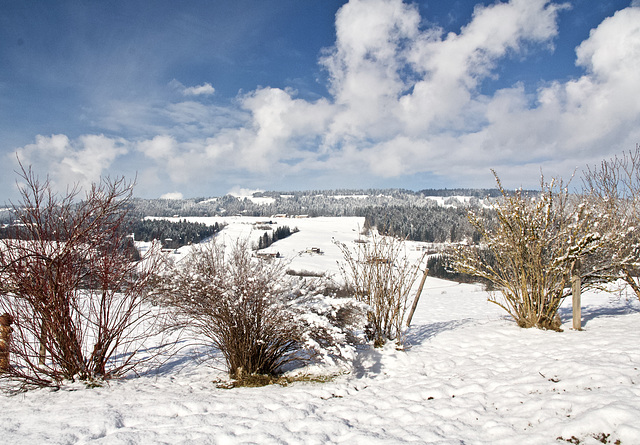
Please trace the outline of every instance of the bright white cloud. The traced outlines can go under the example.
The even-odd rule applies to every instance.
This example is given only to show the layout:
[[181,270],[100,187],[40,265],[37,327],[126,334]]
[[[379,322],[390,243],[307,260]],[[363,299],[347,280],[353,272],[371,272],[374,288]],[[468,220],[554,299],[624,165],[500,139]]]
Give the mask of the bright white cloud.
[[185,87],[182,92],[184,95],[189,96],[212,95],[215,91],[214,87],[209,83],[205,83],[202,85],[190,87]]
[[263,190],[259,189],[254,189],[244,188],[237,186],[231,189],[227,194],[238,198],[253,197],[254,193],[263,192]]
[[55,188],[62,190],[71,184],[77,184],[86,189],[92,182],[98,182],[103,174],[111,165],[115,159],[128,153],[128,143],[123,139],[115,139],[100,135],[85,135],[72,142],[66,135],[54,135],[47,137],[38,135],[34,144],[27,145],[17,150],[17,156],[24,166],[32,166],[36,173],[46,172]]
[[[532,44],[542,44],[549,47],[557,33],[557,14],[564,6],[542,0],[514,1],[476,8],[471,22],[457,34],[442,35],[439,29],[420,30],[418,10],[399,1],[351,2],[343,7],[336,19],[337,39],[335,50],[322,60],[331,74],[332,90],[336,98],[336,115],[324,137],[335,156],[326,163],[333,168],[364,166],[378,176],[395,176],[428,171],[454,175],[460,164],[480,162],[488,167],[495,152],[485,149],[493,144],[487,137],[473,138],[475,134],[487,129],[491,98],[480,95],[477,88],[493,71],[498,62],[509,54],[518,52]],[[508,113],[500,117],[513,123]],[[469,150],[468,142],[474,142],[473,150]]]
[[640,92],[640,9],[628,8],[603,21],[577,49],[577,64],[586,68],[586,74],[579,78],[564,83],[554,82],[538,90],[532,107],[522,88],[501,91],[493,97],[488,107],[487,116],[489,123],[475,136],[478,143],[505,165],[516,160],[522,162],[534,162],[538,160],[543,164],[574,162],[574,166],[582,166],[585,161],[590,163],[597,162],[606,154],[619,152],[633,147],[640,137],[640,103],[634,99]]
[[[226,107],[188,100],[167,105],[158,114],[170,122],[158,136],[131,144],[152,164],[148,175],[143,171],[140,177],[169,178],[173,184],[186,184],[238,173],[266,177],[323,173],[326,177],[357,174],[392,177],[428,172],[471,184],[479,177],[485,185],[491,168],[496,168],[503,178],[535,185],[541,166],[547,174],[569,175],[575,168],[632,147],[640,140],[640,8],[627,8],[604,20],[576,50],[576,64],[584,70],[583,76],[563,82],[550,79],[533,92],[518,83],[486,96],[478,90],[483,81],[498,75],[496,68],[507,57],[526,57],[533,47],[551,52],[558,33],[557,16],[567,6],[546,0],[513,0],[476,8],[470,22],[457,33],[444,34],[440,28],[426,28],[417,8],[400,0],[351,0],[336,14],[336,43],[321,56],[320,64],[328,72],[330,97],[312,101],[300,99],[294,90],[266,87],[238,95],[234,106]],[[38,137],[35,144],[20,149],[23,156],[44,155],[48,163],[66,174],[95,176],[126,150],[129,144],[102,136],[85,136],[73,142],[64,136]],[[173,80],[174,88],[189,95],[214,93],[210,84],[187,88]]]
[[[341,140],[342,145],[326,163],[326,168],[367,168],[377,176],[397,176],[422,172],[431,172],[461,179],[467,175],[483,177],[492,166],[517,180],[535,184],[541,166],[549,174],[570,174],[577,167],[602,159],[604,153],[616,153],[634,146],[639,137],[640,105],[637,100],[640,84],[640,9],[626,9],[605,20],[577,50],[576,63],[587,71],[581,78],[564,82],[553,82],[539,89],[535,95],[527,95],[522,84],[500,90],[490,97],[481,95],[477,89],[481,81],[491,75],[501,59],[532,44],[550,47],[557,32],[557,14],[565,6],[543,1],[518,0],[476,9],[472,21],[457,34],[439,36],[433,30],[419,32],[403,25],[414,20],[400,20],[389,11],[383,16],[395,25],[381,29],[394,29],[381,44],[386,50],[373,49],[393,58],[376,67],[377,77],[349,68],[376,61],[364,50],[341,52],[340,27],[335,52],[324,61],[333,71],[334,90],[338,98],[347,97],[345,108],[352,110],[366,102],[371,106],[364,115],[341,110],[336,115],[340,119],[327,134],[332,145]],[[364,84],[373,92],[370,98],[359,102],[356,94],[343,95],[351,86]],[[415,74],[403,79],[394,67],[400,67]],[[414,18],[416,11],[406,6],[402,14]],[[341,23],[351,30],[358,21]],[[361,2],[352,2],[347,6],[355,8],[362,6]],[[352,60],[366,53],[359,64]],[[399,30],[405,30],[400,40],[396,40]],[[354,16],[368,16],[369,11]]]
[[160,199],[175,200],[180,200],[184,198],[183,194],[179,192],[169,192],[171,193],[166,193],[160,196]]
[[236,115],[235,126],[218,129],[213,136],[177,142],[173,137],[161,136],[139,143],[137,148],[152,160],[162,163],[172,181],[179,183],[188,183],[196,177],[205,177],[213,172],[244,170],[256,174],[269,174],[283,167],[283,163],[296,159],[303,159],[312,155],[304,149],[310,145],[310,139],[317,139],[323,132],[332,114],[332,106],[324,99],[312,103],[295,97],[295,92],[274,88],[261,88],[239,98],[239,104],[246,115],[243,120]]
[[137,149],[146,155],[146,156],[155,160],[170,159],[174,156],[177,143],[173,137],[166,135],[158,135],[152,139],[139,142],[137,145]]

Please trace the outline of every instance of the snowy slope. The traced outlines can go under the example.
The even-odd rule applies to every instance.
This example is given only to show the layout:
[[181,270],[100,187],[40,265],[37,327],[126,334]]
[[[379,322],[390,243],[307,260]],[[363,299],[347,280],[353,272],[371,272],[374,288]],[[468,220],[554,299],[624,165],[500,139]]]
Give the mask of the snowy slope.
[[[182,443],[285,443],[300,444],[343,443],[347,444],[408,443],[463,444],[519,444],[588,443],[640,443],[640,330],[640,305],[635,295],[590,293],[583,297],[583,332],[570,330],[570,308],[562,307],[564,333],[520,329],[496,306],[487,302],[487,294],[478,286],[460,284],[429,278],[411,328],[407,334],[407,349],[399,352],[392,344],[379,351],[363,347],[352,367],[324,371],[342,373],[329,383],[296,383],[286,387],[219,389],[211,381],[224,375],[222,371],[198,359],[196,349],[186,347],[156,372],[89,390],[79,386],[56,391],[38,390],[15,396],[0,396],[0,432],[3,443],[34,444],[103,443],[107,444]],[[292,265],[331,270],[338,256],[330,247],[331,236],[348,242],[357,236],[358,220],[299,220],[300,233],[273,245],[286,255],[310,246],[327,248],[324,255],[295,256]],[[223,231],[227,237],[251,230],[238,222]]]

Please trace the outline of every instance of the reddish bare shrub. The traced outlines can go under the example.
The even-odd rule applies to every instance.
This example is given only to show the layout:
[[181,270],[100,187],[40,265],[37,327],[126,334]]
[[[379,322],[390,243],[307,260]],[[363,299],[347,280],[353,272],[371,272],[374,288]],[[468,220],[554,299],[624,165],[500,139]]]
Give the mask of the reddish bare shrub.
[[20,384],[22,388],[32,386],[57,386],[66,380],[89,380],[116,377],[135,368],[141,360],[136,353],[150,333],[151,309],[145,303],[150,273],[158,265],[152,253],[140,261],[133,261],[130,249],[126,248],[127,235],[124,229],[132,191],[131,185],[122,179],[94,184],[78,202],[79,190],[75,187],[62,196],[54,193],[48,181],[40,182],[31,170],[22,169],[22,178],[26,184],[21,190],[21,202],[13,208],[19,222],[15,227],[14,237],[0,241],[0,264],[4,290],[0,304],[14,319],[14,336],[10,347],[13,364],[2,377]]

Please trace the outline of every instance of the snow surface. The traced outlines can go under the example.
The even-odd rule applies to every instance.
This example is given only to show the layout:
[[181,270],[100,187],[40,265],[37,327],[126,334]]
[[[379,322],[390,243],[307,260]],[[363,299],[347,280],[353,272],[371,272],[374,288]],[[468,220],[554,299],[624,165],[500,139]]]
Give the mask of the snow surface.
[[[58,391],[36,390],[14,396],[0,395],[0,434],[4,444],[64,444],[87,443],[122,444],[220,444],[253,443],[321,444],[328,443],[363,444],[416,443],[451,444],[546,444],[563,443],[600,444],[602,438],[610,443],[640,444],[640,302],[626,289],[614,294],[590,293],[583,296],[583,331],[571,330],[571,309],[566,305],[561,308],[564,332],[519,329],[497,306],[487,302],[487,294],[479,287],[429,278],[407,337],[405,350],[397,350],[392,343],[381,349],[361,348],[354,363],[340,368],[302,370],[338,375],[328,383],[295,383],[286,387],[220,389],[211,381],[225,377],[219,364],[202,360],[202,350],[187,346],[154,372],[91,389],[75,383]],[[319,218],[278,223],[300,227],[300,232],[273,245],[291,260],[291,267],[334,272],[339,255],[330,239],[351,242],[358,237],[359,218]],[[250,218],[237,218],[219,236],[254,235]],[[324,255],[298,254],[310,246],[322,248]]]

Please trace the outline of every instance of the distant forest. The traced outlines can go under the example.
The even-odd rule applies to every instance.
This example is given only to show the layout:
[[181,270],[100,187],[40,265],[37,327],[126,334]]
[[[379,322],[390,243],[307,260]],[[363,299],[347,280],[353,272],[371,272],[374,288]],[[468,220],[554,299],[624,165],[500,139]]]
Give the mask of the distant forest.
[[491,214],[491,201],[501,195],[497,189],[428,189],[416,192],[402,189],[342,189],[338,190],[317,190],[297,192],[255,192],[251,198],[239,198],[229,195],[217,198],[202,198],[175,200],[148,200],[134,199],[135,212],[141,216],[174,217],[197,216],[246,216],[269,217],[279,214],[288,215],[305,215],[310,217],[329,216],[356,216],[365,217],[365,226],[375,228],[381,233],[417,241],[434,242],[457,242],[462,240],[477,241],[477,237],[467,218],[468,210],[473,209]]
[[189,222],[185,220],[179,221],[141,219],[141,220],[132,221],[129,228],[133,234],[136,241],[147,241],[157,240],[161,241],[162,248],[167,249],[175,249],[185,245],[198,243],[218,233],[225,226],[216,222],[214,225],[208,225],[201,223]]
[[[196,243],[217,233],[222,227],[217,223],[213,226],[188,222],[182,218],[188,217],[243,216],[270,217],[277,215],[320,217],[358,216],[365,218],[365,228],[375,228],[381,233],[417,241],[434,242],[456,242],[464,240],[476,242],[478,237],[466,218],[469,210],[482,211],[491,217],[491,200],[499,199],[500,193],[497,189],[428,189],[417,191],[398,189],[340,189],[290,192],[258,192],[249,197],[240,198],[229,195],[213,198],[197,198],[173,200],[136,198],[131,201],[130,215],[132,219],[131,230],[136,240],[147,241],[154,239],[161,240],[165,248],[176,248],[189,243]],[[11,212],[4,208],[0,216],[6,223],[0,229],[0,237],[7,236],[9,223],[12,219]],[[165,221],[144,219],[146,217],[170,217],[182,219],[178,223]]]
[[[162,243],[162,248],[171,249],[175,249],[185,245],[198,243],[214,235],[224,228],[224,225],[216,222],[213,226],[200,223],[189,222],[185,220],[179,221],[139,219],[131,219],[121,228],[128,233],[133,234],[135,241],[147,241],[158,240]],[[0,228],[0,239],[5,238],[15,238],[28,239],[29,233],[17,225],[3,224]]]
[[[415,192],[402,189],[369,189],[361,190],[342,189],[338,190],[317,190],[297,192],[257,192],[250,198],[239,198],[229,195],[213,198],[195,198],[175,200],[159,199],[143,199],[137,198],[132,201],[135,211],[141,217],[149,216],[166,217],[207,216],[249,216],[270,217],[277,214],[317,216],[362,216],[363,210],[369,207],[379,207],[404,206],[425,208],[438,207],[443,197],[446,205],[458,207],[469,207],[488,206],[490,200],[500,195],[499,191],[494,189],[434,189]],[[457,200],[457,195],[471,198],[467,203]]]
[[[392,207],[370,207],[363,210],[362,216],[365,216],[365,228],[376,228],[379,233],[416,241],[439,243],[448,242],[456,242],[467,240],[477,244],[479,240],[479,235],[469,222],[467,217],[469,208],[436,207],[422,208],[403,206],[394,206]],[[491,210],[484,209],[480,210],[490,216]]]
[[280,226],[270,234],[269,232],[265,232],[258,240],[257,248],[258,250],[267,248],[277,241],[286,238],[299,231],[297,227],[292,230],[289,226]]

